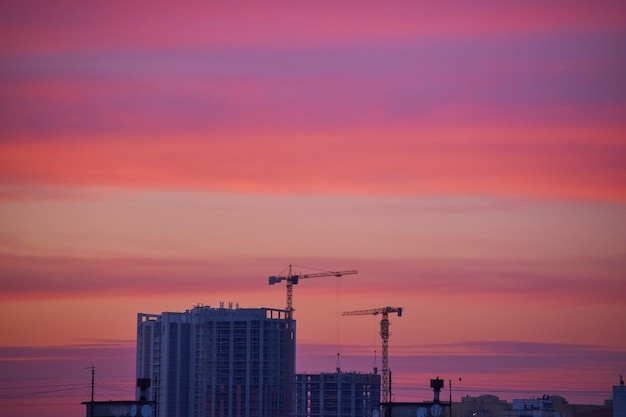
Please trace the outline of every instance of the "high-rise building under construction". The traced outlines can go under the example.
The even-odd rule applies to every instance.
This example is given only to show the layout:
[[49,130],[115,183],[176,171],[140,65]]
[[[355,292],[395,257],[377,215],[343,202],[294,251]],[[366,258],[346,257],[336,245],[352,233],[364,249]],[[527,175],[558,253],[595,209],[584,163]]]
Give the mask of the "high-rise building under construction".
[[292,403],[289,395],[295,376],[295,362],[292,355],[286,355],[287,350],[295,351],[295,321],[289,320],[285,310],[265,308],[252,309],[197,306],[184,312],[165,312],[161,314],[138,314],[137,327],[137,378],[151,378],[148,399],[156,400],[158,417],[287,417],[291,415]]

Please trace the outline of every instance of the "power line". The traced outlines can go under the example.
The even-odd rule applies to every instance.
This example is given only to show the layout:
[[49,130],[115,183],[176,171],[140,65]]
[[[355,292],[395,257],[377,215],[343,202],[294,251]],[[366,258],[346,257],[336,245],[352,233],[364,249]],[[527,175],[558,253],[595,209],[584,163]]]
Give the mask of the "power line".
[[4,387],[0,387],[0,390],[17,390],[22,389],[43,388],[64,387],[75,387],[81,384],[49,384],[47,385],[28,385],[18,386]]
[[19,393],[0,395],[0,399],[9,399],[29,397],[45,394],[61,392],[73,391],[86,388],[83,386],[79,386],[81,387],[68,388],[53,390],[39,391],[35,391]]
[[[31,402],[28,403],[28,407],[44,407],[65,406],[63,407],[72,406],[78,406],[77,402],[62,402],[64,403],[58,402],[51,403],[45,402],[39,402],[35,403]],[[13,403],[1,402],[0,407],[13,407],[18,406],[22,407],[26,404],[22,403]],[[62,398],[75,398],[67,396]]]

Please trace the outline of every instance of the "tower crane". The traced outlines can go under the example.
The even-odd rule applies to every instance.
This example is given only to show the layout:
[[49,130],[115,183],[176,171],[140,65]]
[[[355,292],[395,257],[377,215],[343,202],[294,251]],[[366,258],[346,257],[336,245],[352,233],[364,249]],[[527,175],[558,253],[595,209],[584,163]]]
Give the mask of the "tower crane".
[[[293,370],[295,373],[295,353],[293,350],[293,345],[295,338],[293,320],[293,285],[299,284],[299,279],[325,277],[330,276],[341,277],[342,275],[357,274],[358,270],[336,271],[329,271],[305,274],[293,274],[293,267],[296,265],[289,265],[287,276],[269,276],[269,285],[273,285],[282,281],[286,281],[286,292],[287,330],[288,330],[286,342],[287,363],[293,365]],[[291,410],[293,406],[292,390],[294,383],[290,372],[286,372],[286,389],[284,394],[285,410]]]
[[388,360],[388,342],[390,334],[389,329],[390,323],[388,317],[389,313],[397,313],[398,317],[402,317],[402,307],[388,307],[364,310],[348,311],[342,313],[343,316],[362,315],[377,315],[381,314],[382,318],[380,324],[380,334],[382,341],[382,371],[381,402],[385,403],[390,401],[390,378]]
[[303,274],[293,274],[292,270],[293,264],[288,266],[289,271],[287,276],[269,276],[269,285],[273,285],[282,281],[286,281],[286,309],[290,317],[294,311],[293,304],[293,285],[298,284],[300,279],[309,278],[314,278],[331,276],[340,277],[343,275],[358,274],[358,270],[334,271],[329,271],[317,273]]

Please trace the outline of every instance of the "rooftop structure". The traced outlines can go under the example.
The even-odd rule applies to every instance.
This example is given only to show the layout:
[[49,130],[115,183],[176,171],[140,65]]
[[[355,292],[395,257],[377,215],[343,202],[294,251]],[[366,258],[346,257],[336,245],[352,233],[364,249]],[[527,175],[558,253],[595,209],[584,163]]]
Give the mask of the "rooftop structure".
[[86,407],[86,417],[151,417],[155,416],[155,406],[153,402],[139,401],[116,400],[114,401],[96,401],[82,402]]

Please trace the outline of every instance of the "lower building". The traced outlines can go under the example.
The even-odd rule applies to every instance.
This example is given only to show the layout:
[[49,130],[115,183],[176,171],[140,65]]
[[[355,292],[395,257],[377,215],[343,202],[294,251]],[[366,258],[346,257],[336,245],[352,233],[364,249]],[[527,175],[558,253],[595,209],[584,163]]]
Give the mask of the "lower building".
[[381,375],[373,373],[341,372],[339,368],[336,373],[296,374],[296,417],[371,417],[374,411],[380,408]]
[[[444,381],[438,377],[430,380],[430,386],[433,390],[433,401],[421,402],[393,402],[383,403],[382,412],[382,417],[411,417],[415,416],[420,417],[440,417],[451,416],[451,402],[441,402],[440,397],[441,390],[444,388]],[[379,417],[377,415],[373,417]]]
[[285,310],[263,308],[255,309],[221,307],[198,306],[184,312],[165,312],[161,314],[138,314],[137,325],[137,379],[151,379],[145,397],[156,402],[156,416],[161,417],[290,417],[292,413],[292,391],[295,374],[295,321],[290,320]]
[[452,413],[453,417],[469,417],[473,416],[490,417],[510,416],[514,415],[510,411],[510,406],[506,400],[501,400],[498,396],[486,394],[475,397],[471,396],[462,397],[460,403],[452,403],[453,412]]
[[115,401],[98,401],[82,402],[86,407],[86,417],[155,417],[155,406],[153,402],[141,401],[136,401],[119,400]]
[[549,395],[545,395],[541,398],[531,399],[513,399],[512,409],[516,412],[516,417],[561,417],[561,413],[559,411],[555,411],[553,401],[551,400]]

